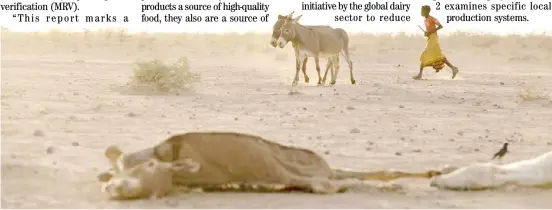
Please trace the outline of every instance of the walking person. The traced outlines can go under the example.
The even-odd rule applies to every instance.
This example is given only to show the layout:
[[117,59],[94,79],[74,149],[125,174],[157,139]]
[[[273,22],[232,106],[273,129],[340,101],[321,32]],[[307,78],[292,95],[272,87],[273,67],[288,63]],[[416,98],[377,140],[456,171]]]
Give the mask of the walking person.
[[426,67],[432,67],[438,72],[444,68],[445,64],[452,69],[452,79],[454,79],[459,71],[458,68],[451,64],[443,54],[442,54],[438,38],[437,31],[443,28],[442,24],[438,20],[430,15],[431,8],[427,5],[423,5],[421,9],[421,15],[426,19],[424,20],[426,31],[425,29],[424,34],[427,38],[427,44],[425,49],[422,53],[420,57],[420,67],[418,75],[417,75],[412,78],[418,80],[422,78],[423,70]]

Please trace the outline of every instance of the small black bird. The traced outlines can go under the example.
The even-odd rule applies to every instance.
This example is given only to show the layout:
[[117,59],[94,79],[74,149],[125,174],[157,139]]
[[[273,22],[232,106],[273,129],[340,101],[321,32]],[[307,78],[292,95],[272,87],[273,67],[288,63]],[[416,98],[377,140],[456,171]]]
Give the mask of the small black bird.
[[502,159],[504,156],[508,151],[507,146],[508,148],[508,143],[504,143],[503,147],[496,153],[494,155],[492,159],[494,159],[498,157],[500,159]]

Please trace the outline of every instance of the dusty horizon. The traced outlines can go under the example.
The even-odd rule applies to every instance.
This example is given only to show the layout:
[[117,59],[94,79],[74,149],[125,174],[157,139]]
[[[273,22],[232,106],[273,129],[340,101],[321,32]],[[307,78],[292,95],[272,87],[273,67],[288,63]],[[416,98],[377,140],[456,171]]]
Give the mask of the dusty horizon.
[[[251,133],[283,144],[307,148],[323,156],[332,167],[371,171],[397,169],[416,172],[451,164],[460,166],[489,160],[505,141],[511,143],[504,163],[530,158],[552,150],[552,133],[549,128],[552,117],[552,37],[540,35],[530,36],[508,36],[455,34],[441,37],[441,46],[445,55],[461,69],[455,81],[450,79],[451,71],[447,67],[438,74],[428,68],[423,75],[427,80],[415,81],[410,78],[417,73],[420,54],[426,45],[423,36],[351,34],[350,49],[357,85],[350,85],[347,65],[342,60],[336,86],[316,86],[314,62],[310,59],[306,70],[312,81],[306,85],[301,74],[299,85],[300,94],[288,95],[295,68],[293,48],[271,48],[269,34],[210,34],[128,33],[124,31],[24,33],[2,30],[1,41],[2,207],[17,208],[309,208],[549,208],[550,190],[528,189],[463,192],[444,191],[429,187],[429,180],[398,180],[404,190],[387,192],[368,190],[326,196],[306,194],[200,193],[181,194],[154,201],[117,202],[108,200],[101,194],[96,175],[110,167],[103,156],[104,149],[111,144],[119,145],[124,151],[132,151],[153,145],[176,133],[211,130]],[[200,82],[191,90],[176,94],[153,94],[126,91],[124,87],[130,82],[134,62],[156,59],[169,63],[186,56],[190,63],[190,71],[200,74]]]
[[[149,34],[166,34],[199,35],[203,34],[206,35],[269,35],[273,32],[269,30],[257,31],[248,31],[242,32],[238,31],[216,32],[177,32],[165,31],[167,32],[159,31],[131,31],[127,28],[123,27],[112,27],[96,29],[91,28],[71,29],[52,29],[32,31],[16,30],[11,29],[8,27],[3,26],[1,27],[2,32],[17,33],[43,34],[54,33],[123,33],[128,35]],[[501,33],[480,31],[460,30],[453,30],[447,27],[447,29],[439,32],[439,37],[456,36],[493,36],[500,37],[519,36],[523,37],[532,36],[539,36],[552,37],[552,32],[535,30],[527,33],[519,33],[515,32]],[[423,37],[423,34],[419,31],[406,31],[384,32],[347,32],[351,36],[363,35],[376,36],[416,36]],[[307,26],[311,24],[303,24]]]

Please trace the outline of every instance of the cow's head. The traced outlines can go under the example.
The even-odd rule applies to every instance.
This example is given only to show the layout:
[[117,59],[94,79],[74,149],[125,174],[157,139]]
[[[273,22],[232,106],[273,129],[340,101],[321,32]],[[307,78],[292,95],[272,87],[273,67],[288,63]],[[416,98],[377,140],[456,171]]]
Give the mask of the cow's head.
[[[149,197],[154,188],[159,187],[158,183],[154,183],[159,180],[171,180],[174,173],[188,172],[194,173],[198,172],[200,168],[200,164],[190,159],[181,159],[171,162],[162,162],[155,158],[151,158],[144,162],[135,165],[131,167],[125,167],[121,165],[124,155],[118,147],[108,147],[105,154],[114,169],[110,172],[101,173],[98,177],[99,181],[103,183],[102,190],[107,193],[110,198],[115,199],[130,199],[142,197]],[[163,189],[167,191],[171,189]]]

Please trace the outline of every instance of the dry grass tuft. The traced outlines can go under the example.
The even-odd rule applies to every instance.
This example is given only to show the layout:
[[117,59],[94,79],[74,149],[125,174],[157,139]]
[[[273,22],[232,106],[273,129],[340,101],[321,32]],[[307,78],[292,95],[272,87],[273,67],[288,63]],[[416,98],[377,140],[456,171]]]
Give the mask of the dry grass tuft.
[[543,100],[547,100],[549,99],[551,94],[544,89],[543,88],[529,87],[524,87],[519,90],[518,97],[522,99],[522,101],[528,101]]
[[168,65],[157,59],[145,62],[137,62],[133,70],[133,75],[131,84],[133,88],[141,90],[148,89],[160,92],[166,92],[173,93],[192,89],[195,83],[199,82],[199,75],[190,71],[189,63],[187,58],[183,57],[172,64]]

